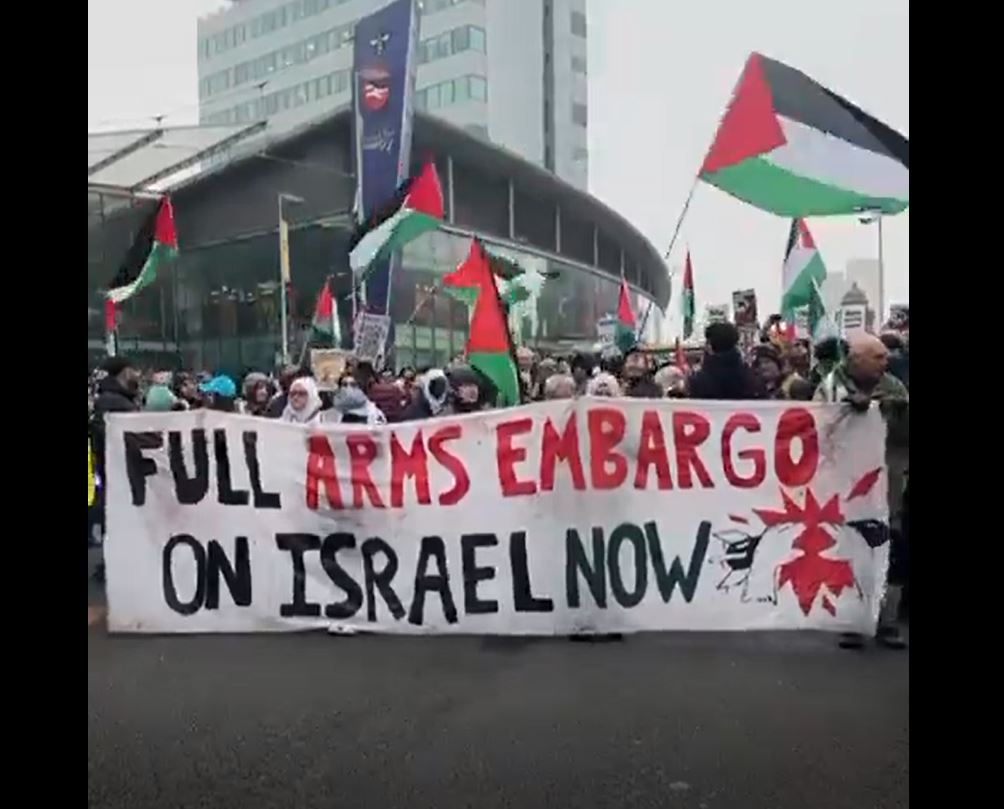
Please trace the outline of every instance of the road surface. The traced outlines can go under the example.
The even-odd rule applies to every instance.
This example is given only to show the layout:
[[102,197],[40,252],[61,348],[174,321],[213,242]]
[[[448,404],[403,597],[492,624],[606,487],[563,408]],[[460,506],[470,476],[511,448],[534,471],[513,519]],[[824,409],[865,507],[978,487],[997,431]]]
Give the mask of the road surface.
[[564,640],[301,635],[111,637],[97,624],[88,629],[88,804],[91,809],[205,809],[407,807],[415,809],[565,807],[720,809],[886,809],[908,806],[908,652],[837,650],[831,636],[807,633],[653,634],[634,636],[620,643],[584,644]]

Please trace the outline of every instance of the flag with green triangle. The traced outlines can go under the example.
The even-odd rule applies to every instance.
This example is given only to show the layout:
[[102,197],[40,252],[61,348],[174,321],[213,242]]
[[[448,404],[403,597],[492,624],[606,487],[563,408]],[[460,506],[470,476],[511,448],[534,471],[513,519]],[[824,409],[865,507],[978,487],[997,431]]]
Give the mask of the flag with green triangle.
[[786,320],[793,322],[795,309],[810,305],[815,292],[815,286],[822,284],[826,277],[826,269],[819,251],[805,221],[798,218],[792,221],[787,242],[783,266],[781,313]]
[[145,221],[133,242],[107,293],[107,299],[116,304],[123,302],[154,282],[160,267],[177,256],[178,243],[171,202],[168,197],[163,197]]
[[699,174],[700,179],[758,208],[783,216],[796,217],[853,214],[863,210],[880,210],[888,215],[902,212],[909,204],[909,139],[800,71],[755,52],[748,59]]
[[495,278],[482,244],[474,238],[471,243],[468,256],[456,270],[442,277],[443,288],[448,291],[467,290],[475,296],[474,307],[466,350],[468,363],[492,382],[498,394],[497,403],[501,406],[519,405],[520,397],[519,381],[509,333]]
[[435,230],[443,220],[444,208],[442,189],[434,163],[428,162],[423,167],[419,174],[403,183],[389,204],[369,219],[353,236],[349,258],[349,262],[354,274],[359,277],[375,262],[429,231]]
[[636,320],[631,306],[629,289],[625,278],[621,277],[617,316],[617,321],[615,329],[615,344],[622,353],[626,354],[637,344],[636,325]]
[[330,276],[325,280],[316,302],[312,323],[312,335],[323,335],[331,338],[335,347],[339,347],[341,340],[340,329],[334,299],[330,287]]
[[681,298],[683,318],[683,335],[684,339],[688,339],[693,333],[695,314],[695,304],[693,274],[690,254],[688,249],[686,259]]

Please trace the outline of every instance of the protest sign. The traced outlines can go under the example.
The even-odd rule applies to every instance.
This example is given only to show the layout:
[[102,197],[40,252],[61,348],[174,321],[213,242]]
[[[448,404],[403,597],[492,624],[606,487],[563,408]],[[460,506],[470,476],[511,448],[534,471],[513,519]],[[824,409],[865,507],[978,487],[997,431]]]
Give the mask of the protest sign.
[[555,634],[652,630],[810,629],[873,632],[884,582],[888,544],[883,422],[876,408],[865,414],[815,403],[612,400],[587,398],[379,427],[306,426],[202,410],[182,413],[110,415],[108,437],[108,534],[105,546],[110,630],[130,632],[260,632],[330,627],[400,633]]
[[310,366],[317,384],[318,389],[330,391],[337,389],[339,380],[345,370],[348,360],[348,354],[338,349],[310,349]]
[[385,354],[386,345],[390,330],[391,320],[389,316],[363,312],[356,317],[354,329],[354,354],[358,360],[371,362],[375,367],[381,367]]
[[755,289],[735,290],[732,295],[734,320],[736,326],[741,329],[748,328],[756,330],[758,326],[758,315]]
[[729,319],[729,312],[728,305],[724,304],[719,305],[707,304],[705,308],[704,316],[705,324],[709,324],[721,322],[727,322]]

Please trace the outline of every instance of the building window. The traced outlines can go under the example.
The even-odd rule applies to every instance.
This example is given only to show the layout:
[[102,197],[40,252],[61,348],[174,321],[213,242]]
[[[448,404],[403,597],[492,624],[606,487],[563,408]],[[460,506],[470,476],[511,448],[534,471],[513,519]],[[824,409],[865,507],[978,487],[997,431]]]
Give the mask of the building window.
[[477,76],[468,76],[469,84],[470,98],[474,100],[483,101],[487,101],[487,82],[483,77]]
[[587,110],[587,106],[583,104],[573,103],[572,108],[572,119],[575,124],[583,127],[587,127],[587,121],[588,117]]
[[587,74],[587,63],[585,58],[572,55],[571,60],[571,65],[573,72],[579,73],[585,75]]
[[482,53],[486,53],[486,36],[485,32],[482,28],[475,26],[469,26],[470,46],[471,49]]
[[587,27],[585,15],[582,12],[576,11],[571,12],[571,31],[573,35],[581,37],[587,37]]

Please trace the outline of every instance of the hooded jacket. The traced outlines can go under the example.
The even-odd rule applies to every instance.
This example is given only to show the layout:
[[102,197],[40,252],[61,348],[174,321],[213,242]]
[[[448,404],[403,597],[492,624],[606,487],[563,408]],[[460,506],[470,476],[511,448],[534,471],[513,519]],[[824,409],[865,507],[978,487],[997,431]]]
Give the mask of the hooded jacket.
[[704,360],[699,370],[690,376],[688,387],[689,398],[708,400],[748,400],[762,398],[762,389],[752,370],[745,365],[738,350],[732,350],[708,355]]

